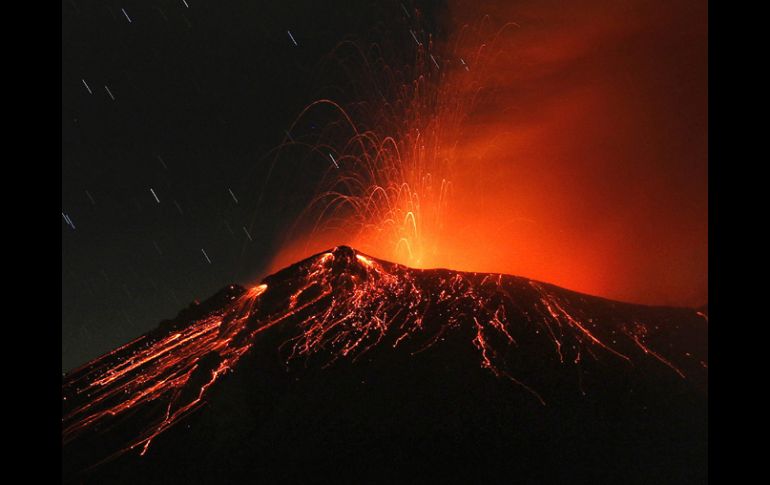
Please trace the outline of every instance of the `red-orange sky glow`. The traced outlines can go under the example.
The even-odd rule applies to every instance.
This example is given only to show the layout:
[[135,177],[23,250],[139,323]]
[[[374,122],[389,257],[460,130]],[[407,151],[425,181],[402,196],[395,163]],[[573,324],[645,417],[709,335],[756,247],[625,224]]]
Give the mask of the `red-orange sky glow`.
[[[454,42],[466,24],[491,36],[506,22],[516,22],[497,38],[493,60],[486,67],[478,101],[463,121],[455,140],[444,140],[445,145],[456,143],[452,156],[452,193],[442,220],[441,233],[416,265],[387,245],[379,246],[340,230],[284,248],[274,261],[274,269],[334,245],[347,244],[379,257],[413,265],[521,275],[587,293],[630,302],[694,306],[708,301],[707,2],[678,0],[654,3],[641,1],[591,0],[576,2],[531,0],[523,1],[454,1],[449,8]],[[470,60],[479,43],[460,41],[456,52]],[[471,96],[477,86],[454,83],[458,95]]]

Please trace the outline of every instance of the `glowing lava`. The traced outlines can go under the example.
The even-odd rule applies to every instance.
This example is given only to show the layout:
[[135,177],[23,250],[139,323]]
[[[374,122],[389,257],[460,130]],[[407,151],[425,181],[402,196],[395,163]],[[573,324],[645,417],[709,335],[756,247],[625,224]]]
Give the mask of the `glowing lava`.
[[[522,362],[517,363],[519,346],[552,349],[539,357],[562,367],[579,369],[585,359],[608,359],[629,369],[651,360],[678,378],[703,380],[707,365],[704,341],[680,342],[674,353],[671,343],[684,331],[706,336],[707,320],[702,313],[686,309],[665,309],[624,304],[580,294],[515,276],[469,273],[446,270],[420,270],[382,261],[343,246],[312,257],[272,275],[248,291],[232,285],[219,295],[219,303],[203,315],[156,330],[68,374],[63,383],[64,404],[63,439],[65,444],[97,434],[100,428],[125,427],[128,438],[122,448],[105,451],[105,460],[135,448],[144,454],[156,437],[201,407],[223,376],[234,369],[263,333],[280,326],[280,335],[287,335],[278,351],[289,369],[296,360],[325,367],[345,358],[353,362],[374,348],[391,348],[391,352],[421,353],[454,334],[478,352],[480,366],[531,394],[539,403],[546,404],[549,398],[520,376]],[[139,431],[129,425],[136,415],[144,416]]]

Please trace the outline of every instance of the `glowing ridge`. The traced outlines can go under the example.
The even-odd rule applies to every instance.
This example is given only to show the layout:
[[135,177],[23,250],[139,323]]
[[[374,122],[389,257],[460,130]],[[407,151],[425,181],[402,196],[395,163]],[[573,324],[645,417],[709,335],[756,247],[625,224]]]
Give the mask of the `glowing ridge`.
[[[619,365],[634,366],[652,359],[680,378],[707,368],[707,356],[698,354],[697,345],[684,355],[671,355],[654,343],[665,326],[652,312],[655,308],[617,303],[571,292],[515,276],[453,272],[448,270],[418,270],[374,259],[343,246],[310,258],[265,279],[263,283],[246,291],[232,286],[225,305],[176,329],[148,334],[71,373],[64,381],[63,439],[65,444],[97,431],[100,425],[127,419],[138,409],[161,409],[124,447],[109,454],[107,459],[136,448],[144,455],[155,438],[204,405],[208,394],[226,374],[235,368],[261,334],[279,325],[283,343],[277,348],[288,368],[297,360],[327,367],[344,358],[354,362],[375,348],[380,352],[406,352],[414,357],[455,334],[478,353],[479,365],[497,377],[507,379],[545,405],[548,397],[517,376],[518,367],[509,362],[521,346],[555,350],[538,357],[564,367],[581,367],[586,357],[612,359]],[[704,326],[708,321],[694,310],[672,309],[691,325]],[[585,313],[590,308],[596,315]]]

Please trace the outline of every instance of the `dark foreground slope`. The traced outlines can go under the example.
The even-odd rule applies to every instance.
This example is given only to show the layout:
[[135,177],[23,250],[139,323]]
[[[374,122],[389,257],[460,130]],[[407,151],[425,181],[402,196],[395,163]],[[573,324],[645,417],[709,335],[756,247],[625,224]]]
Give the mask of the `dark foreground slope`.
[[408,269],[361,255],[344,246],[308,259],[271,276],[252,289],[231,286],[137,340],[67,375],[63,382],[63,476],[71,483],[434,483],[704,483],[706,474],[707,320],[705,313],[687,309],[639,306],[610,301],[511,276]]

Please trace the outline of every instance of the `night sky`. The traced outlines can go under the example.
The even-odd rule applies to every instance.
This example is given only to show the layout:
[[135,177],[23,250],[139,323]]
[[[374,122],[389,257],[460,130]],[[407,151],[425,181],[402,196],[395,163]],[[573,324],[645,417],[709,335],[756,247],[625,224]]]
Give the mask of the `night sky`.
[[[328,53],[345,38],[367,43],[386,38],[396,45],[412,43],[402,2],[281,0],[198,0],[102,1],[64,0],[62,12],[62,370],[71,369],[142,334],[197,299],[204,299],[231,282],[248,283],[264,275],[281,247],[282,236],[305,203],[323,166],[294,164],[268,176],[272,150],[286,138],[286,130],[306,104],[323,97],[351,103],[346,74],[329,67]],[[641,1],[556,2],[535,0],[516,2],[419,2],[426,30],[441,39],[449,22],[457,25],[488,12],[494,20],[517,20],[520,29],[487,86],[495,94],[471,114],[460,150],[467,162],[457,200],[468,200],[449,224],[456,235],[448,255],[469,254],[456,268],[522,274],[594,294],[643,303],[694,305],[707,302],[707,161],[706,2],[679,0],[654,10]],[[329,121],[309,116],[295,129],[310,134]]]

